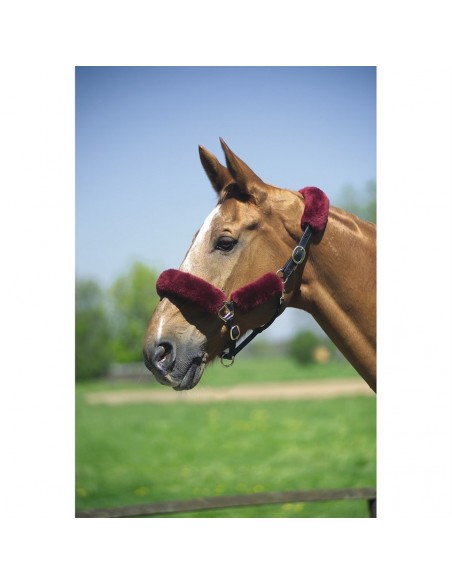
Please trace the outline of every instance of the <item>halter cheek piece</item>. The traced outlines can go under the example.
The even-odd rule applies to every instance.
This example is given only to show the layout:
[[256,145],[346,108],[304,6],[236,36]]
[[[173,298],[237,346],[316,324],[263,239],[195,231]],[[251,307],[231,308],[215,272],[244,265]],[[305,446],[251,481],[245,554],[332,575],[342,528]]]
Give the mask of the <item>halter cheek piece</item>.
[[[233,364],[235,356],[259,334],[269,327],[274,321],[285,309],[284,302],[285,285],[288,279],[299,265],[303,262],[306,256],[306,248],[312,234],[321,231],[325,228],[328,219],[329,201],[324,192],[315,187],[306,187],[299,191],[305,201],[305,207],[301,222],[304,232],[298,244],[293,250],[291,256],[284,266],[275,273],[267,273],[250,283],[245,285],[231,293],[230,301],[226,297],[224,291],[214,286],[201,278],[189,273],[174,269],[169,269],[162,272],[157,281],[156,288],[160,297],[173,296],[190,302],[205,311],[219,317],[224,323],[228,329],[230,338],[228,350],[221,355],[221,361],[224,366],[226,360],[230,361],[229,366]],[[267,323],[255,329],[237,347],[237,342],[241,334],[239,327],[235,322],[235,310],[245,314],[277,297],[279,301],[274,314]]]

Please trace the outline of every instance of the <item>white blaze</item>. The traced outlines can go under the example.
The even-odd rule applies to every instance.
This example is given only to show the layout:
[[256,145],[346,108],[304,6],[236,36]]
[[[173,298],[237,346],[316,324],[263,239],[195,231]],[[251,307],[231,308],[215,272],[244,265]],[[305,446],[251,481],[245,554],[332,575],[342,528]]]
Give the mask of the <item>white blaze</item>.
[[[196,253],[201,250],[207,234],[208,234],[211,224],[214,218],[219,211],[219,207],[217,205],[206,218],[184,260],[180,268],[182,270],[188,272],[192,271],[196,263]],[[158,323],[157,328],[156,338],[160,340],[164,323],[164,318],[162,314]],[[162,301],[163,302],[167,301],[165,297]]]
[[180,269],[187,272],[191,272],[195,266],[196,260],[196,254],[202,247],[206,237],[210,229],[213,220],[221,208],[217,205],[206,218],[195,239],[183,262],[180,267]]
[[[163,317],[160,317],[160,320],[158,326],[156,337],[159,341],[160,340],[163,327]],[[163,301],[165,300],[164,298]]]

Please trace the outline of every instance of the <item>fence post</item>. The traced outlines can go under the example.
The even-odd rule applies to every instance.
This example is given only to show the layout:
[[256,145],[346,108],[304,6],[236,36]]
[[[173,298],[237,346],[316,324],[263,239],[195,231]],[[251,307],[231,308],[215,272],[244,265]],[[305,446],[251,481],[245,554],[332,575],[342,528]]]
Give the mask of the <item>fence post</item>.
[[376,498],[372,499],[369,499],[368,501],[369,517],[371,518],[375,518],[377,517],[376,504]]

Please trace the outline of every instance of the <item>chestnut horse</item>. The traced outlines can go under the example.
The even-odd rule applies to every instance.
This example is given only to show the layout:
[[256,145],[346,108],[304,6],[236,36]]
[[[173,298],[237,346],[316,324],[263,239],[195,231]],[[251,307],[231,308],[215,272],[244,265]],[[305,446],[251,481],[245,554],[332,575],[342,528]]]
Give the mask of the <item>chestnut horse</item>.
[[[330,207],[326,227],[314,233],[302,257],[288,277],[283,280],[274,276],[286,262],[303,233],[301,218],[307,205],[307,199],[298,192],[278,188],[265,183],[221,140],[228,167],[223,166],[206,148],[199,147],[201,162],[218,196],[218,203],[196,234],[179,270],[168,270],[161,275],[156,286],[162,298],[151,318],[146,332],[143,351],[146,365],[160,383],[169,385],[178,390],[194,388],[202,376],[206,363],[221,355],[226,356],[226,348],[248,330],[257,329],[270,322],[286,307],[294,307],[309,312],[333,342],[374,391],[376,391],[376,226],[338,208]],[[228,320],[227,300],[238,290],[248,290],[248,306],[237,303],[232,327]],[[264,292],[258,302],[249,301],[250,291],[257,294],[261,281]],[[281,300],[274,298],[278,287],[270,276],[280,282]],[[252,286],[245,286],[258,279]]]

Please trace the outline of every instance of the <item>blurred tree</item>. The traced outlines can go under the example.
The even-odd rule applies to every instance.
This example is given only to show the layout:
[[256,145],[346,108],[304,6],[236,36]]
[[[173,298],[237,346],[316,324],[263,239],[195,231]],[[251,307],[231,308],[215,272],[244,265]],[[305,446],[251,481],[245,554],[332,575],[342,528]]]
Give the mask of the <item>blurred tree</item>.
[[75,341],[76,350],[75,361],[76,379],[80,380],[102,376],[107,372],[111,359],[110,331],[104,301],[104,295],[98,284],[91,280],[78,280],[76,284],[76,293],[75,298],[76,302],[75,329],[76,336]]
[[159,300],[155,287],[157,275],[153,270],[139,262],[135,262],[128,273],[118,278],[111,287],[110,292],[112,303],[114,326],[113,351],[114,361],[118,363],[126,363],[142,361],[142,350],[145,328]]
[[306,364],[314,362],[314,351],[321,343],[314,332],[307,330],[298,333],[289,341],[288,346],[289,355],[302,364]]
[[346,185],[342,190],[339,197],[340,205],[346,210],[354,214],[363,219],[376,223],[376,182],[370,179],[361,190],[357,190],[353,185]]

